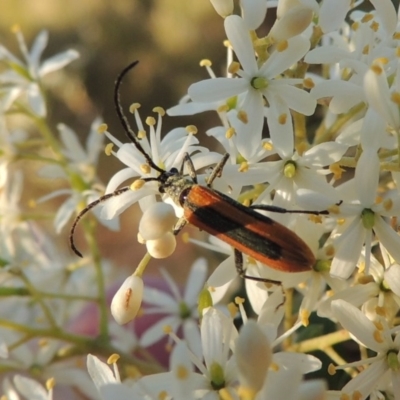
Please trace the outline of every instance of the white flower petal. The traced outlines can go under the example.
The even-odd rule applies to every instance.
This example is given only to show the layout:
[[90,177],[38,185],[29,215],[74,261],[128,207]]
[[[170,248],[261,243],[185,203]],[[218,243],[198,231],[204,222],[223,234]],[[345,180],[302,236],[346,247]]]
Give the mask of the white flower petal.
[[377,12],[377,16],[380,21],[382,26],[385,30],[388,36],[390,36],[394,34],[398,23],[397,12],[393,3],[389,0],[370,0]]
[[266,0],[241,0],[240,5],[241,3],[242,12],[244,21],[248,30],[255,30],[261,25],[264,20],[266,16],[267,10],[268,5]]
[[384,276],[384,278],[387,284],[394,293],[398,296],[400,296],[400,269],[398,264],[393,264],[385,271]]
[[359,159],[355,172],[354,184],[356,185],[356,190],[359,199],[362,206],[368,208],[374,204],[377,192],[379,181],[380,161],[377,153],[375,149],[364,150]]
[[186,283],[185,290],[183,298],[186,303],[190,306],[194,306],[197,302],[198,295],[204,286],[205,280],[206,280],[208,267],[207,266],[207,261],[203,258],[198,258],[194,263],[190,271],[190,274]]
[[336,30],[342,25],[345,20],[345,18],[350,9],[351,4],[351,0],[324,0],[320,8],[319,19],[319,24],[322,29],[323,33],[328,33]]
[[374,230],[379,239],[381,243],[395,260],[398,263],[400,263],[400,235],[382,218],[376,215],[375,219]]
[[39,75],[42,77],[54,71],[61,69],[68,64],[79,57],[79,53],[76,50],[71,49],[51,57],[44,62],[40,67],[39,71]]
[[275,50],[271,55],[267,61],[263,64],[260,70],[259,74],[267,78],[271,79],[275,77],[291,67],[295,64],[306,54],[310,47],[310,41],[306,38],[302,36],[297,36],[288,40],[288,45],[283,51],[279,51]]
[[143,335],[140,337],[139,342],[142,347],[147,347],[157,342],[167,335],[163,329],[167,326],[173,331],[175,332],[180,324],[180,322],[176,316],[168,316],[163,318],[157,322],[145,331]]
[[48,400],[49,397],[47,392],[43,386],[38,382],[30,378],[25,377],[20,375],[16,375],[13,380],[15,386],[20,393],[30,400]]
[[345,329],[361,344],[377,352],[382,351],[383,344],[376,341],[374,337],[374,333],[376,329],[375,325],[357,308],[344,300],[339,299],[332,302],[332,311],[334,315]]
[[365,230],[359,217],[356,217],[347,229],[334,243],[335,249],[336,249],[335,256],[332,262],[331,269],[331,275],[338,278],[347,279],[354,270],[360,255],[362,246],[365,240]]
[[245,92],[250,89],[250,84],[245,78],[216,78],[214,79],[209,79],[198,82],[191,85],[188,90],[189,95],[194,101],[205,102],[212,102],[229,99],[229,98]]
[[98,390],[100,390],[101,386],[108,383],[115,383],[116,381],[114,375],[109,366],[105,363],[101,361],[95,356],[89,354],[87,357],[87,366],[88,372]]
[[255,75],[258,70],[250,34],[243,19],[236,15],[231,15],[226,18],[224,24],[226,33],[229,40],[244,71],[249,75]]

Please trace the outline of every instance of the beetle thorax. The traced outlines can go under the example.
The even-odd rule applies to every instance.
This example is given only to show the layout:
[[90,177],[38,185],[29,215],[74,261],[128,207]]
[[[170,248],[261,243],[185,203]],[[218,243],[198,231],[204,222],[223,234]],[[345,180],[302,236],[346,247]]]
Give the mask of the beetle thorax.
[[188,178],[181,175],[173,175],[168,177],[165,181],[160,183],[159,191],[166,194],[173,200],[175,204],[179,206],[183,206],[185,200],[186,194],[191,188],[193,186],[193,182]]

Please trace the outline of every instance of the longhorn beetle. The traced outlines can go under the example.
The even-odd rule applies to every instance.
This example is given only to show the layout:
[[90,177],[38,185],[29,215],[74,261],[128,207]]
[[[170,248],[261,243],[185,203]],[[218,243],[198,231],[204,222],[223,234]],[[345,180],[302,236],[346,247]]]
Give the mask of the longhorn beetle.
[[[243,253],[266,265],[283,272],[300,272],[309,271],[313,266],[316,260],[312,252],[305,242],[292,231],[281,224],[255,211],[255,209],[284,213],[329,214],[328,210],[318,211],[288,210],[278,207],[266,205],[254,205],[247,207],[211,187],[214,180],[220,176],[229,157],[227,153],[214,168],[205,186],[199,185],[191,157],[186,153],[179,171],[175,167],[168,171],[159,167],[144,150],[134,133],[123,111],[120,101],[120,87],[123,79],[130,70],[138,64],[137,60],[126,67],[119,75],[115,83],[114,94],[114,100],[116,111],[127,136],[144,157],[149,166],[159,173],[158,177],[141,178],[144,182],[155,181],[159,182],[159,192],[167,194],[177,205],[182,207],[184,211],[183,217],[178,220],[173,232],[176,236],[184,226],[189,223],[208,233],[217,237],[234,248],[235,262],[238,273],[241,277],[264,282],[281,283],[272,280],[246,275],[243,266]],[[72,249],[78,256],[83,257],[74,244],[74,233],[77,225],[82,217],[90,210],[101,202],[130,190],[130,187],[123,187],[103,196],[91,203],[77,215],[70,232],[70,245]],[[188,167],[189,177],[184,176],[184,166]]]

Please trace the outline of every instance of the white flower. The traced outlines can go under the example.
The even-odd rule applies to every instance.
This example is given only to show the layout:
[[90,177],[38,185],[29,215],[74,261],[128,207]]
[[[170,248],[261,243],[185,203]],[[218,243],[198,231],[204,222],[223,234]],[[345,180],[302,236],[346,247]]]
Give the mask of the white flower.
[[342,184],[340,189],[344,199],[349,199],[348,204],[345,200],[340,206],[340,216],[345,217],[351,217],[347,225],[339,229],[340,235],[334,239],[335,255],[332,262],[331,275],[346,279],[353,271],[360,256],[362,247],[365,242],[365,273],[368,274],[370,260],[372,236],[374,232],[382,244],[396,261],[400,261],[400,237],[387,222],[385,218],[394,215],[398,215],[400,211],[400,199],[399,195],[386,196],[382,201],[376,202],[379,174],[379,160],[376,150],[364,151],[358,161],[354,179],[346,184]]
[[[66,166],[47,164],[39,170],[39,174],[43,177],[51,179],[59,178],[66,179],[72,179],[76,187],[59,189],[45,195],[36,200],[38,204],[55,198],[61,196],[69,196],[59,207],[54,219],[54,227],[56,232],[60,233],[61,231],[75,213],[82,200],[88,204],[97,199],[99,194],[97,190],[91,189],[94,185],[98,184],[96,174],[96,167],[99,155],[103,148],[103,136],[97,131],[101,123],[100,118],[96,118],[91,125],[85,148],[81,144],[77,135],[73,130],[64,124],[58,124],[61,141],[64,146],[61,150],[65,158]],[[100,218],[100,209],[94,207],[93,213],[102,224],[113,230],[117,230],[119,227],[118,221],[108,221]]]
[[36,38],[30,51],[28,50],[23,36],[18,26],[15,31],[24,60],[20,60],[7,50],[4,46],[0,45],[0,60],[6,62],[9,67],[6,71],[0,74],[0,82],[6,90],[6,95],[1,108],[6,110],[20,97],[25,95],[28,103],[33,113],[40,117],[46,116],[46,108],[44,96],[42,92],[41,86],[43,78],[48,74],[54,71],[61,69],[79,56],[78,52],[74,50],[68,50],[51,57],[40,64],[40,58],[48,42],[48,35],[47,31],[42,31]]
[[340,368],[350,368],[354,366],[370,365],[360,373],[342,388],[341,393],[351,397],[353,393],[357,392],[361,395],[360,399],[366,399],[374,389],[388,388],[391,383],[395,400],[400,399],[400,392],[396,389],[400,387],[400,336],[398,333],[398,327],[392,330],[388,329],[386,320],[385,322],[382,317],[379,322],[375,324],[371,321],[358,309],[352,305],[342,300],[336,300],[332,302],[332,310],[334,315],[345,329],[349,331],[353,339],[363,346],[377,353],[375,356],[352,363],[340,366]]
[[261,142],[261,136],[264,119],[264,96],[267,101],[271,119],[279,120],[283,118],[290,119],[290,108],[308,116],[313,113],[316,105],[307,92],[293,86],[302,83],[302,79],[285,79],[279,75],[301,59],[309,49],[310,45],[308,40],[298,36],[287,41],[285,45],[276,49],[262,66],[258,67],[249,33],[242,19],[237,16],[230,16],[225,19],[225,27],[227,36],[238,58],[242,68],[238,72],[239,78],[216,78],[196,83],[189,87],[189,94],[194,101],[211,102],[222,100],[227,100],[232,97],[240,95],[236,109],[245,113],[245,123],[242,122],[237,134],[244,135],[248,141],[249,150],[256,148],[257,144]]
[[160,340],[165,334],[165,327],[169,327],[172,331],[176,332],[180,326],[182,326],[183,336],[187,341],[191,350],[196,354],[200,354],[200,340],[197,325],[198,312],[197,311],[197,304],[198,296],[204,285],[207,271],[207,266],[204,259],[199,259],[193,264],[182,297],[180,289],[165,270],[160,270],[168,285],[172,295],[158,289],[146,287],[144,288],[143,301],[146,305],[146,314],[166,314],[162,318],[146,331],[140,338],[140,346],[147,347]]
[[[163,111],[158,110],[158,121],[157,125],[153,117],[149,117],[146,122],[149,127],[149,138],[147,137],[138,111],[139,105],[135,105],[134,112],[140,138],[140,143],[145,151],[149,154],[155,164],[168,171],[173,167],[180,170],[183,158],[186,152],[191,156],[195,169],[203,168],[220,160],[221,156],[215,153],[209,152],[205,148],[197,146],[198,140],[184,128],[177,128],[172,130],[161,139],[161,124]],[[111,153],[127,166],[112,177],[107,185],[106,193],[111,193],[127,180],[138,177],[157,177],[159,172],[149,169],[143,156],[132,143],[122,143],[106,131],[106,135],[118,148],[117,152],[111,151]],[[159,195],[158,183],[150,182],[136,190],[129,190],[118,196],[113,197],[104,203],[101,212],[102,218],[111,219],[120,214],[131,205],[138,201],[143,211],[156,202],[154,195]],[[200,151],[194,155],[194,151]]]

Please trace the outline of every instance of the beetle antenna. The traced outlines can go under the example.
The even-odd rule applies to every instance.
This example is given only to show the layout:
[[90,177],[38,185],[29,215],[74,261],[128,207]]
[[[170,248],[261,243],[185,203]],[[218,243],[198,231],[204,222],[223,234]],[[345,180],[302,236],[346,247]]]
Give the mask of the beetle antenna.
[[81,252],[76,248],[74,241],[74,235],[76,228],[83,216],[99,204],[104,202],[110,198],[118,196],[127,191],[131,188],[127,186],[122,188],[118,189],[111,193],[106,194],[102,196],[96,200],[88,204],[84,209],[79,212],[74,221],[71,227],[70,231],[69,240],[71,249],[73,250],[75,254],[82,258],[83,256]]
[[[71,249],[73,250],[75,254],[82,258],[83,257],[81,253],[75,245],[74,239],[74,235],[76,228],[83,216],[87,214],[91,210],[99,204],[104,202],[113,197],[119,196],[129,190],[131,190],[131,186],[126,186],[115,190],[114,192],[106,194],[100,197],[96,200],[90,203],[82,210],[78,214],[75,218],[70,230],[69,240]],[[152,177],[147,178],[142,178],[141,180],[146,182],[151,181],[158,181],[158,178]]]
[[131,127],[124,113],[123,108],[120,101],[120,89],[122,81],[129,71],[137,65],[139,61],[134,61],[122,70],[118,76],[115,83],[114,92],[114,102],[117,114],[122,125],[124,129],[126,135],[132,142],[139,151],[145,158],[150,167],[161,173],[166,172],[156,165],[151,158],[145,151],[139,141]]

